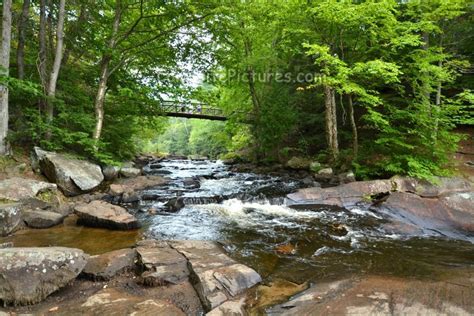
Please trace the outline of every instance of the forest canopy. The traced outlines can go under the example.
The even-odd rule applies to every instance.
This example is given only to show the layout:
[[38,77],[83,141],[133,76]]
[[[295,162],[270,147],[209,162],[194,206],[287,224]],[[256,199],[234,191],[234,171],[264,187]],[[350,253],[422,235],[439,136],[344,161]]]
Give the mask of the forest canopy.
[[[58,0],[3,0],[1,102],[1,154],[8,154],[11,146],[38,146],[52,150],[66,151],[107,164],[126,160],[145,150],[159,150],[177,153],[239,158],[263,163],[284,161],[295,155],[308,157],[344,170],[353,169],[360,179],[403,174],[425,178],[450,173],[449,162],[462,135],[453,131],[459,125],[474,125],[474,5],[469,0],[371,0],[258,1]],[[187,121],[165,118],[162,108],[163,100],[174,100],[184,103],[201,102],[223,110],[227,118],[227,122]]]

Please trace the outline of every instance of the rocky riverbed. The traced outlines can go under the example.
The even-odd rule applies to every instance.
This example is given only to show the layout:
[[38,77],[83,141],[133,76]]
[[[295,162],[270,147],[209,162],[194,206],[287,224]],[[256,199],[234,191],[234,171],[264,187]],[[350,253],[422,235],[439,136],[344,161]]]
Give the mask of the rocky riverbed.
[[[0,262],[0,299],[5,305],[0,313],[64,314],[69,313],[98,315],[111,314],[202,315],[289,314],[427,314],[468,315],[474,313],[474,193],[470,182],[455,178],[441,178],[434,184],[407,178],[357,182],[348,174],[330,177],[326,171],[315,175],[300,169],[299,163],[290,168],[278,167],[253,169],[251,165],[228,166],[220,161],[146,157],[122,167],[100,167],[64,156],[36,149],[32,166],[54,183],[22,177],[11,177],[0,182],[0,197],[5,201],[0,210]],[[326,187],[336,183],[340,186]]]

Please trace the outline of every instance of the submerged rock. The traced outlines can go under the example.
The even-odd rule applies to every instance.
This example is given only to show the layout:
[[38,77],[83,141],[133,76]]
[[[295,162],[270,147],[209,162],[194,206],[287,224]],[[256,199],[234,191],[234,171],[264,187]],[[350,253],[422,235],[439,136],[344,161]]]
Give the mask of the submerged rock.
[[0,199],[3,200],[15,201],[19,201],[32,198],[35,198],[38,194],[49,191],[53,191],[53,192],[57,190],[57,186],[51,183],[30,179],[24,178],[15,177],[7,179],[0,181]]
[[78,223],[80,225],[95,227],[100,227],[121,230],[126,230],[139,228],[140,226],[137,219],[133,215],[129,214],[125,208],[102,201],[95,200],[87,204],[82,204],[74,206],[74,212],[79,216]]
[[53,152],[47,152],[35,147],[34,151],[35,155],[34,161],[38,161],[39,167],[42,173],[51,181],[57,184],[60,189],[68,196],[73,196],[94,190],[101,184],[104,179],[100,166],[87,161],[72,158]]
[[15,231],[19,226],[21,222],[21,205],[18,203],[11,203],[9,204],[4,204],[0,205],[0,236],[6,236],[11,233]]
[[43,248],[12,248],[0,249],[0,300],[7,304],[21,305],[34,304],[39,302],[55,291],[63,287],[76,277],[82,270],[87,262],[87,257],[82,250],[70,248],[58,247],[45,247]]
[[94,280],[108,280],[121,272],[133,269],[135,262],[136,257],[136,253],[135,249],[128,249],[122,249],[109,252],[99,255],[91,256],[88,261],[82,273],[86,276]]

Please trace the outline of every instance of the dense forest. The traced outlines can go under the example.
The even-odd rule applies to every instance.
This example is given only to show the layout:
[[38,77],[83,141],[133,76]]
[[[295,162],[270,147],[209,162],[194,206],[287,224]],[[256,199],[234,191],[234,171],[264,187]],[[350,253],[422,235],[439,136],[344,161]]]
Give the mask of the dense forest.
[[[425,178],[450,172],[449,161],[462,135],[452,132],[458,125],[474,125],[474,6],[469,0],[379,0],[252,1],[58,0],[3,0],[1,76],[0,154],[7,155],[17,147],[41,146],[46,149],[63,151],[108,164],[129,159],[139,152],[149,150],[243,159],[267,163],[284,161],[295,155],[309,157],[342,170],[353,169],[360,179],[403,174]],[[195,100],[221,108],[229,119],[225,122],[191,121],[164,118],[160,107],[164,99]]]

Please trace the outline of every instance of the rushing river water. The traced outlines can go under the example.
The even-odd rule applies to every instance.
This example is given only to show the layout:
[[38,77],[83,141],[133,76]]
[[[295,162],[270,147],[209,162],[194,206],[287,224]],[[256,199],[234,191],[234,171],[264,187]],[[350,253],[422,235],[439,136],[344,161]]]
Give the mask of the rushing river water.
[[[138,208],[144,210],[155,207],[159,212],[146,220],[145,234],[156,239],[183,239],[212,240],[221,243],[231,256],[253,267],[266,277],[281,278],[297,282],[315,279],[338,277],[342,275],[368,273],[408,276],[434,276],[445,273],[450,267],[469,266],[474,264],[474,246],[472,242],[419,236],[400,236],[381,230],[382,216],[371,211],[357,208],[350,210],[331,207],[323,207],[316,209],[293,209],[285,205],[284,196],[302,185],[297,180],[283,179],[246,173],[232,173],[220,161],[169,160],[147,166],[146,173],[161,174],[173,180],[167,186],[145,192],[144,196],[160,196],[159,200],[142,200]],[[183,196],[186,206],[174,214],[163,209],[166,200],[178,195]]]

